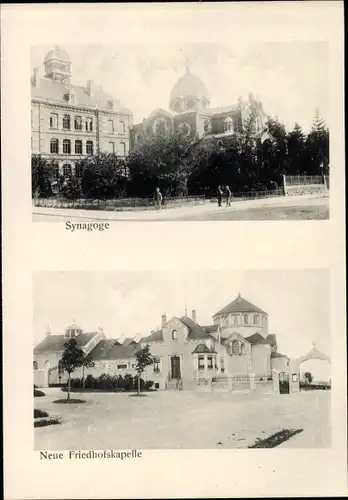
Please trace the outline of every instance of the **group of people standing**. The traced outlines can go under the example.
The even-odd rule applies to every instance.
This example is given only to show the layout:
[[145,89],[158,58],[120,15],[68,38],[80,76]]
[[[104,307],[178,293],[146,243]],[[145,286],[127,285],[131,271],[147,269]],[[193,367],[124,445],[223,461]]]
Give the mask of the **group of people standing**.
[[225,196],[226,204],[226,206],[230,206],[231,204],[232,193],[228,185],[224,186],[226,187],[224,189],[223,186],[219,185],[217,189],[217,193],[218,205],[220,208],[222,205],[222,201],[224,196]]

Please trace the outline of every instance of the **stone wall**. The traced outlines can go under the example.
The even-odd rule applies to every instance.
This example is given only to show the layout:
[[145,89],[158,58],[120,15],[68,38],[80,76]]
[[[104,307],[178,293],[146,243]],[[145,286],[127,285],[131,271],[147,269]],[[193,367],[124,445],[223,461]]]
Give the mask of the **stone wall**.
[[311,184],[307,185],[302,185],[286,186],[285,189],[285,196],[301,196],[306,195],[319,194],[323,195],[327,194],[327,190],[324,184]]

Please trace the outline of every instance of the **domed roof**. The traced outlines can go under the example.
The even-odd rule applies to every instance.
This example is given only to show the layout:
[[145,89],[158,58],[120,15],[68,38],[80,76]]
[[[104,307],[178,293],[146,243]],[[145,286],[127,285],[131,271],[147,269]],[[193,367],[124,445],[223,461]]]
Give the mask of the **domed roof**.
[[61,49],[57,46],[55,48],[48,53],[45,57],[44,62],[48,62],[50,60],[54,59],[58,59],[62,61],[70,63],[71,61],[67,52]]
[[186,73],[181,77],[177,81],[173,87],[170,96],[170,101],[178,97],[194,96],[198,98],[204,97],[208,100],[208,93],[205,85],[202,80],[194,75],[193,76],[187,68]]
[[268,314],[258,307],[254,305],[242,297],[241,298],[240,293],[237,298],[215,314],[214,316],[220,315],[222,314],[250,312],[251,313],[257,313]]

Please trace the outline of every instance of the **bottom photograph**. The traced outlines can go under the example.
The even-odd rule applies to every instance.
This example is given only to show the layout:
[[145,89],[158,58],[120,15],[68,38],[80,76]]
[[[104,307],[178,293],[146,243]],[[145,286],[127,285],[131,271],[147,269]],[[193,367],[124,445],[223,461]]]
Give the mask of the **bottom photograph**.
[[330,324],[329,305],[330,279],[328,270],[228,270],[212,271],[119,271],[39,272],[33,276],[33,381],[34,445],[36,450],[197,449],[325,448],[331,447],[331,414],[330,410],[331,380]]

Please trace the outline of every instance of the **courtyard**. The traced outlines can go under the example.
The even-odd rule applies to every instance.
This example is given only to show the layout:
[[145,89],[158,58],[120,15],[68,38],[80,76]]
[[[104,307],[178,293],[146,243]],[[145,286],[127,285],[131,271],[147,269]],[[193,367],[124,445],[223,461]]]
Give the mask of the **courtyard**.
[[47,411],[51,415],[62,417],[63,423],[35,429],[35,450],[97,449],[230,449],[247,448],[255,443],[257,439],[264,439],[284,429],[304,430],[278,447],[309,448],[330,447],[330,391],[310,391],[289,395],[250,393],[209,393],[194,391],[163,391],[146,393],[145,397],[133,397],[128,393],[73,393],[72,397],[85,400],[86,404],[56,404],[52,401],[66,396],[60,389],[43,389],[47,396],[34,399],[35,408]]

